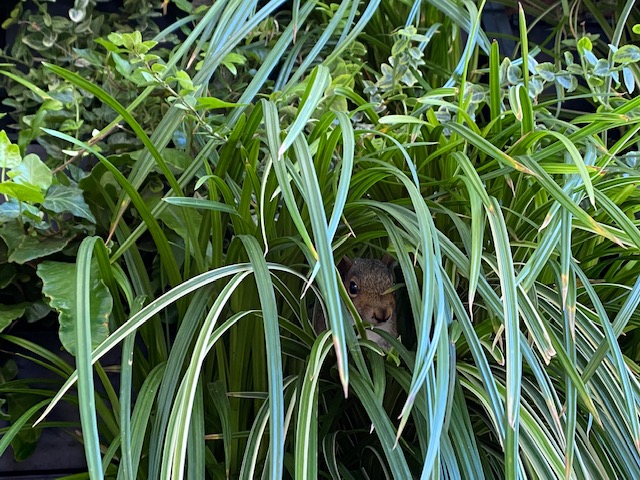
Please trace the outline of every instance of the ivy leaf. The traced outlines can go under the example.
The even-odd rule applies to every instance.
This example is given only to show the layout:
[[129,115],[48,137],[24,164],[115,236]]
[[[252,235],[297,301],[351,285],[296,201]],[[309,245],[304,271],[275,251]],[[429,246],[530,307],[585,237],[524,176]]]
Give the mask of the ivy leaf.
[[42,237],[25,234],[9,256],[8,260],[13,263],[24,264],[38,258],[43,258],[60,251],[63,250],[74,237],[74,235],[68,235],[61,237]]
[[44,214],[38,210],[38,208],[26,203],[21,203],[12,198],[0,205],[0,223],[4,223],[18,218],[22,216],[28,218],[37,222],[41,222]]
[[53,185],[48,191],[43,203],[43,207],[48,210],[58,213],[69,212],[77,217],[84,218],[94,223],[96,222],[95,218],[84,199],[82,190],[76,187],[59,185]]
[[2,261],[8,261],[8,256],[17,248],[25,233],[23,226],[16,220],[4,223],[0,225],[0,235],[6,246],[6,260],[4,257]]
[[[77,319],[75,311],[76,293],[76,265],[62,262],[44,261],[37,266],[37,275],[43,280],[43,292],[49,301],[49,305],[59,313],[59,337],[65,349],[75,356],[77,343],[76,332],[76,323]],[[92,276],[91,281],[90,318],[81,320],[90,322],[92,342],[94,348],[100,344],[109,334],[109,317],[112,309],[113,301],[109,291],[100,279]],[[91,270],[97,271],[97,266]]]
[[0,263],[0,289],[4,289],[9,286],[16,277],[17,272],[16,268],[13,264],[5,263]]
[[17,167],[13,168],[8,174],[9,176],[14,182],[25,185],[29,185],[40,188],[41,190],[45,191],[52,185],[52,172],[40,159],[36,154],[28,154]]
[[26,233],[24,228],[19,221],[14,220],[0,225],[0,236],[6,246],[6,261],[13,263],[22,264],[38,258],[45,257],[51,254],[62,250],[74,238],[75,234],[70,233],[62,237],[55,236],[45,237],[35,234],[30,234]]
[[19,165],[22,160],[20,153],[19,146],[11,143],[5,131],[1,129],[0,134],[0,168],[6,168],[11,169]]
[[23,316],[28,305],[29,304],[23,303],[16,305],[0,305],[0,333],[11,324],[15,320]]
[[394,70],[390,65],[384,63],[380,65],[381,74],[378,78],[376,85],[381,91],[386,91],[390,90],[394,87],[395,83]]
[[0,183],[0,193],[8,195],[22,202],[40,203],[44,203],[44,196],[39,189],[31,185],[25,185],[9,181]]
[[28,322],[31,323],[38,321],[47,316],[51,311],[51,309],[45,301],[42,299],[32,303],[27,306],[25,313],[25,317]]

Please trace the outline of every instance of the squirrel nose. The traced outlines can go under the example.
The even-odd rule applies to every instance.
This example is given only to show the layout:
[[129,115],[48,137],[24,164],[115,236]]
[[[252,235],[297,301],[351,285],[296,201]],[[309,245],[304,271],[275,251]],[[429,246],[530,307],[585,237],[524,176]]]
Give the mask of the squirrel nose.
[[386,309],[380,309],[374,312],[373,318],[379,323],[384,323],[388,321],[391,317],[392,315],[392,309],[388,308]]

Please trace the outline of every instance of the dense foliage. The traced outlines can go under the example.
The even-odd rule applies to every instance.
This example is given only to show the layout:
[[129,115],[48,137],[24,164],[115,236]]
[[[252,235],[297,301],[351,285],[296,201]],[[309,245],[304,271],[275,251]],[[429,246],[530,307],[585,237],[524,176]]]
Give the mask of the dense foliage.
[[[529,44],[528,25],[537,20],[515,10],[514,52],[503,52],[482,25],[484,3],[370,1],[334,3],[228,0],[194,8],[187,2],[175,2],[190,15],[161,32],[121,30],[100,34],[82,55],[100,62],[33,65],[40,72],[19,90],[37,93],[44,119],[27,137],[49,147],[46,160],[27,153],[23,135],[15,143],[0,135],[0,160],[5,176],[0,234],[5,244],[7,268],[35,268],[49,307],[59,314],[61,342],[76,357],[76,371],[55,354],[14,335],[3,334],[5,342],[22,347],[61,378],[55,389],[32,388],[36,381],[3,379],[2,394],[28,393],[32,407],[15,415],[0,441],[0,452],[21,444],[33,421],[61,401],[78,402],[90,478],[355,477],[548,478],[640,478],[637,324],[640,298],[638,206],[639,51],[629,19],[633,2],[595,18],[603,24],[599,36],[576,28],[586,10],[559,7],[557,26],[540,45]],[[344,255],[381,257],[385,252],[397,258],[399,339],[387,338],[394,348],[386,353],[350,326],[351,300],[338,278],[334,261]],[[72,109],[55,103],[57,113],[89,110],[72,131],[49,117],[58,84],[73,90]],[[73,241],[20,262],[21,239],[60,238],[71,230]],[[100,359],[121,347],[118,392]],[[332,331],[315,334],[309,313],[316,304],[325,310]],[[82,196],[71,206],[52,208],[57,191]],[[26,314],[23,303],[6,324]],[[112,138],[123,131],[125,143]]]

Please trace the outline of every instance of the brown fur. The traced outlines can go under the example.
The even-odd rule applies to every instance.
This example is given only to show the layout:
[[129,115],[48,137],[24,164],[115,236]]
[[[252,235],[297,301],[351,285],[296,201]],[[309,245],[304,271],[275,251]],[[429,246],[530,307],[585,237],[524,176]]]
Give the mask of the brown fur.
[[[345,256],[338,265],[338,269],[345,287],[355,307],[364,323],[389,332],[392,336],[397,336],[397,330],[395,306],[395,295],[391,292],[386,292],[394,285],[393,272],[393,259],[389,256],[385,256],[382,260],[365,258],[356,258],[352,260]],[[367,338],[375,342],[383,348],[388,349],[389,345],[381,336],[371,330],[367,330]],[[324,318],[316,318],[316,329],[320,331],[326,328]]]

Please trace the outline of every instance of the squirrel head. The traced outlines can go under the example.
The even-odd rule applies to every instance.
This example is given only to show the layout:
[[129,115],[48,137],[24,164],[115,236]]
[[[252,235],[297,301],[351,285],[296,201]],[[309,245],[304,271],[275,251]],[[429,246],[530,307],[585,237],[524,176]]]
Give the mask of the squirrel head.
[[341,274],[345,287],[363,321],[374,326],[383,328],[388,331],[395,331],[395,298],[393,293],[389,291],[394,284],[393,271],[393,259],[386,255],[382,260],[363,258],[355,258],[351,260],[344,256],[337,268]]

